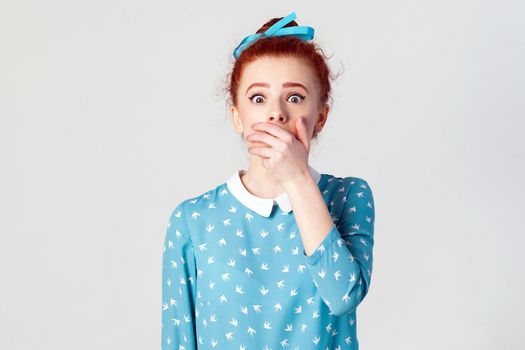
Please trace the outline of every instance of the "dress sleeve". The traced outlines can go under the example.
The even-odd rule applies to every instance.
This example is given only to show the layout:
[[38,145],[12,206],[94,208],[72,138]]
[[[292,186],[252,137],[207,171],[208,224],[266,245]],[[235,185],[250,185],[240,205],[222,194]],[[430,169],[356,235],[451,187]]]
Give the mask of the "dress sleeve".
[[303,250],[308,268],[312,275],[314,283],[317,287],[321,297],[332,313],[339,316],[354,311],[367,294],[370,286],[373,261],[374,228],[375,214],[373,194],[368,184],[364,179],[347,177],[345,182],[348,187],[347,193],[343,200],[343,207],[339,220],[336,220],[326,237],[309,257]]
[[161,350],[197,350],[195,314],[195,298],[196,266],[193,246],[187,223],[184,207],[184,202],[181,202],[172,212],[169,219],[163,246],[162,271],[162,315]]

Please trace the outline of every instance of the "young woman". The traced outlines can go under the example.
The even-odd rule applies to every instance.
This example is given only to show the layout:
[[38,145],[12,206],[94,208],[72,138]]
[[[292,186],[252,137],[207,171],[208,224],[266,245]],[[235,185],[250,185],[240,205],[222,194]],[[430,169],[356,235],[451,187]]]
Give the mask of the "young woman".
[[274,350],[283,348],[298,349],[358,349],[356,309],[369,291],[372,270],[374,221],[375,215],[373,195],[367,181],[358,177],[339,177],[319,172],[308,164],[310,142],[322,129],[327,119],[329,108],[327,101],[330,91],[329,70],[323,56],[311,41],[314,31],[311,27],[298,27],[293,11],[288,17],[271,19],[254,34],[244,39],[234,52],[235,62],[230,80],[231,112],[234,127],[248,144],[249,161],[248,170],[240,169],[218,186],[195,197],[181,201],[171,213],[164,243],[162,277],[162,350],[207,349]]

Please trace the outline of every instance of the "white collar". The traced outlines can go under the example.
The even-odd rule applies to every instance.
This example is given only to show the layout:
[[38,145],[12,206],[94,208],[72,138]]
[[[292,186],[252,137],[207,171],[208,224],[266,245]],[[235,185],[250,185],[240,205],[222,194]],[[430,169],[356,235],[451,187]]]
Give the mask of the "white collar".
[[[269,217],[272,211],[273,206],[276,201],[282,211],[286,213],[290,212],[292,209],[287,192],[285,192],[274,198],[263,198],[254,195],[248,191],[242,182],[240,175],[246,171],[242,169],[238,169],[226,182],[231,194],[235,196],[241,203],[263,216]],[[309,165],[310,173],[317,184],[320,182],[321,174],[315,169]]]

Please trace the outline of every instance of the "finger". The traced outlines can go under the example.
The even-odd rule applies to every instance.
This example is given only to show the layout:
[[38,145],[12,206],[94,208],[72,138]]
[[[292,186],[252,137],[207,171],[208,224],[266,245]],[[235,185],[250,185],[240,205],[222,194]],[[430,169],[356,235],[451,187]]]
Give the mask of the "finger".
[[269,159],[271,156],[273,151],[270,148],[266,147],[248,147],[248,152],[251,154],[257,155],[262,157],[266,159]]
[[260,122],[252,124],[252,129],[255,130],[259,130],[264,131],[271,135],[280,139],[284,139],[287,135],[291,135],[291,133],[290,133],[284,129],[272,123],[264,122]]
[[259,132],[257,131],[247,136],[247,141],[251,143],[252,144],[258,144],[267,145],[271,147],[277,147],[279,143],[283,142],[279,139],[269,134],[263,132]]
[[296,128],[298,131],[298,138],[301,143],[305,146],[306,150],[309,150],[309,144],[310,144],[308,132],[306,124],[306,118],[300,116],[296,122]]

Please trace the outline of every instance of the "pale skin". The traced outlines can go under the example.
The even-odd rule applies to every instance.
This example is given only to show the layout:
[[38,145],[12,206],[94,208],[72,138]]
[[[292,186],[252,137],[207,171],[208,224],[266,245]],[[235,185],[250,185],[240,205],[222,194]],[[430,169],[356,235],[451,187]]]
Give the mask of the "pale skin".
[[[314,72],[299,59],[288,57],[262,57],[246,66],[242,74],[237,95],[237,105],[230,108],[234,129],[243,135],[244,140],[248,142],[249,166],[241,180],[246,187],[252,194],[265,198],[273,198],[286,191],[289,197],[306,254],[310,256],[326,237],[334,224],[317,184],[309,171],[308,160],[312,136],[320,132],[326,122],[329,109],[329,105],[319,105],[319,88]],[[255,83],[266,83],[265,86],[251,85]]]

